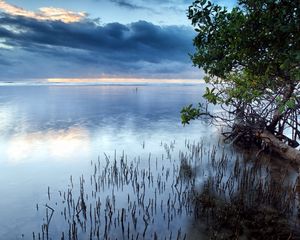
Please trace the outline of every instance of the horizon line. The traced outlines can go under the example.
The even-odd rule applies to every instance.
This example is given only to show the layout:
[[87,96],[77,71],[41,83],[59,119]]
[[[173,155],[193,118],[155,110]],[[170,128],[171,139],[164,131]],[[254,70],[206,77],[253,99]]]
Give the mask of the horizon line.
[[139,78],[119,77],[101,77],[99,78],[48,78],[45,80],[49,83],[126,83],[177,83],[202,83],[205,81],[202,79],[195,79],[175,78]]
[[67,85],[74,86],[79,85],[77,86],[100,85],[157,85],[176,84],[181,84],[186,85],[202,84],[206,82],[202,79],[188,79],[180,78],[182,79],[170,78],[134,78],[122,77],[124,78],[116,77],[102,77],[98,78],[46,78],[32,79],[14,80],[0,81],[0,86],[19,86],[52,85]]

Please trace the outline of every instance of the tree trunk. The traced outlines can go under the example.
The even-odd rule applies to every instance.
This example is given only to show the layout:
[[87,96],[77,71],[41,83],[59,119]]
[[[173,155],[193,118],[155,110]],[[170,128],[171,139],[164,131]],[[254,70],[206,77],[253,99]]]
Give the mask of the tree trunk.
[[[271,131],[269,132],[274,133],[277,125],[279,121],[280,121],[283,116],[279,111],[279,107],[278,105],[276,109],[275,109],[273,117],[270,123],[267,127],[268,131]],[[287,85],[284,92],[282,102],[281,104],[283,105],[287,104],[286,103],[291,97],[295,89],[295,84],[291,83]]]
[[269,145],[271,149],[282,157],[286,159],[296,163],[300,165],[300,151],[284,143],[277,138],[270,132],[266,130],[261,133],[258,134],[259,139],[260,138]]

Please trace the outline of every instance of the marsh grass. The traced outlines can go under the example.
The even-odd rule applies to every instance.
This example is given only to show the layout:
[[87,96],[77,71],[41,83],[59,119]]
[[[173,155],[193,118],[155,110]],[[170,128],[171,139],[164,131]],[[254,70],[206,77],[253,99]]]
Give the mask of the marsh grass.
[[[119,155],[115,151],[111,156],[105,153],[103,158],[91,162],[91,174],[87,176],[82,176],[76,182],[71,175],[67,189],[52,193],[48,187],[48,201],[42,209],[43,204],[37,205],[37,211],[46,211],[40,231],[32,233],[32,239],[67,239],[71,240],[82,239],[230,239],[297,239],[300,235],[298,230],[300,226],[297,214],[298,201],[295,181],[290,170],[282,168],[280,174],[273,174],[271,163],[259,162],[255,160],[247,160],[241,155],[234,153],[231,148],[226,148],[219,143],[215,146],[207,146],[202,142],[193,142],[185,141],[185,149],[176,153],[175,140],[170,143],[160,143],[165,152],[159,157],[150,153],[147,157],[140,157],[129,159],[124,152]],[[143,149],[146,147],[143,141]],[[201,233],[197,232],[201,228]]]

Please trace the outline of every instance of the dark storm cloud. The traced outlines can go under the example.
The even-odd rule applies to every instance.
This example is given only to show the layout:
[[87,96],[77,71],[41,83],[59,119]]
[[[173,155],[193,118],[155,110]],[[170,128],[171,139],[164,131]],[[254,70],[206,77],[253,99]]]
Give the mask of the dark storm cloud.
[[[26,53],[36,54],[36,59],[46,57],[48,63],[60,61],[68,61],[72,63],[80,65],[85,64],[99,66],[98,70],[106,73],[113,72],[120,74],[136,69],[142,73],[142,69],[154,73],[163,73],[165,68],[165,73],[173,72],[171,66],[178,66],[173,71],[174,75],[177,71],[191,65],[187,54],[193,52],[192,44],[192,40],[194,33],[192,29],[188,27],[174,26],[160,26],[144,21],[140,21],[125,25],[118,23],[112,23],[101,26],[91,20],[73,23],[65,23],[58,21],[40,21],[29,18],[13,16],[6,14],[0,14],[0,39],[4,40],[4,44],[15,49],[6,51],[15,51],[14,56],[18,56],[17,51],[22,51],[22,58],[26,60]],[[6,62],[2,60],[0,65]],[[2,54],[5,59],[5,53]]]

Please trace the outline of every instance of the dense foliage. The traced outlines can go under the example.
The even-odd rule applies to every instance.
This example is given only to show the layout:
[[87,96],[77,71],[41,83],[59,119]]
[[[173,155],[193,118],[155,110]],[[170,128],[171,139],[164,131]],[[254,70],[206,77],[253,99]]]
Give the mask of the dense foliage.
[[[197,34],[194,40],[196,51],[192,56],[193,63],[204,70],[206,74],[205,80],[212,85],[207,89],[204,96],[209,103],[221,105],[227,115],[214,114],[214,118],[221,118],[231,126],[234,131],[237,121],[241,123],[255,135],[257,131],[267,130],[282,140],[286,140],[290,145],[297,146],[297,141],[300,137],[300,48],[300,9],[298,1],[290,0],[239,0],[237,6],[230,10],[205,0],[197,0],[188,8],[188,17],[191,21]],[[204,114],[209,114],[200,104],[199,108],[188,106],[182,110],[182,122],[186,125],[191,119],[195,119]]]

